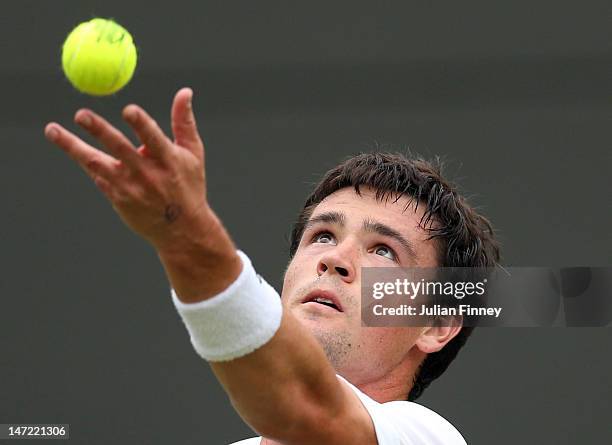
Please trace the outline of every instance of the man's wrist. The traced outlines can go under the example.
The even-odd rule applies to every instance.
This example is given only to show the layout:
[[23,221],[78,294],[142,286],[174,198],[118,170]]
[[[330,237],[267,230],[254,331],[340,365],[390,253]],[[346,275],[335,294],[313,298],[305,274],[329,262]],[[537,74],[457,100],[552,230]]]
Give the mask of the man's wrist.
[[225,289],[210,299],[193,303],[186,303],[180,300],[173,289],[172,296],[173,301],[190,334],[191,341],[195,349],[201,357],[211,362],[228,361],[247,355],[267,343],[280,327],[282,315],[282,307],[279,294],[257,274],[248,256],[244,252],[236,251],[241,260],[242,268],[238,277]]
[[186,303],[192,303],[210,298],[227,288],[239,275],[242,269],[242,262],[236,251],[236,248],[229,235],[217,219],[198,234],[193,232],[193,237],[157,249],[158,256],[165,270],[170,283],[180,300]]

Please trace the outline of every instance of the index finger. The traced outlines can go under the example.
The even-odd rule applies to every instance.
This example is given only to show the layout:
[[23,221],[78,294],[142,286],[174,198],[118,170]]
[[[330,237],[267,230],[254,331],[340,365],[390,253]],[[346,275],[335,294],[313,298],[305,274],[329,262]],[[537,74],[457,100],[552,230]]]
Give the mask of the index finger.
[[132,104],[126,107],[123,111],[123,117],[134,131],[140,140],[147,148],[153,157],[162,159],[166,158],[173,145],[169,138],[163,132],[154,119],[139,106]]

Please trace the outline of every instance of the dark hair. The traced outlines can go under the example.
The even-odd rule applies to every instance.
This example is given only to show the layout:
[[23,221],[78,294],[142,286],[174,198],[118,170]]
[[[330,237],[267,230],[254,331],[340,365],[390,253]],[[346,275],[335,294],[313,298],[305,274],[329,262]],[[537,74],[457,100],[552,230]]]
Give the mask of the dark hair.
[[[499,262],[500,254],[499,245],[495,238],[491,224],[485,217],[477,213],[457,191],[456,187],[443,178],[441,173],[442,163],[437,157],[432,163],[419,157],[410,157],[397,153],[358,153],[327,172],[308,197],[291,232],[290,243],[290,260],[294,256],[301,239],[306,223],[317,205],[325,198],[336,191],[351,186],[360,195],[360,186],[368,186],[376,190],[375,198],[380,201],[388,199],[397,194],[396,201],[403,195],[411,198],[415,205],[425,205],[425,211],[419,225],[429,232],[428,240],[436,240],[440,267],[493,267]],[[428,385],[445,371],[474,329],[466,326],[441,350],[427,355],[415,375],[412,389],[408,395],[408,401],[416,400]]]

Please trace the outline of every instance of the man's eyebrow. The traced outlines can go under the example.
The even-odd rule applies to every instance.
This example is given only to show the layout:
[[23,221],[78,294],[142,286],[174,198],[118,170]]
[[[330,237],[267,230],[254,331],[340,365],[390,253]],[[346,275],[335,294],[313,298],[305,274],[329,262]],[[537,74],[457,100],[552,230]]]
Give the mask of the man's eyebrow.
[[[366,232],[375,233],[387,237],[392,238],[399,242],[410,258],[417,258],[416,251],[412,242],[408,240],[396,230],[385,224],[371,219],[363,221],[362,229]],[[336,211],[331,211],[319,214],[309,219],[305,224],[304,230],[320,223],[335,224],[343,227],[345,224],[346,217],[344,213]]]
[[314,225],[321,223],[335,224],[340,226],[344,226],[346,217],[345,217],[344,213],[335,211],[329,211],[312,217],[305,223],[304,230],[309,228]]
[[410,258],[417,258],[416,251],[412,243],[408,240],[396,230],[387,225],[371,219],[363,221],[363,230],[367,232],[376,233],[382,236],[392,238],[399,242]]

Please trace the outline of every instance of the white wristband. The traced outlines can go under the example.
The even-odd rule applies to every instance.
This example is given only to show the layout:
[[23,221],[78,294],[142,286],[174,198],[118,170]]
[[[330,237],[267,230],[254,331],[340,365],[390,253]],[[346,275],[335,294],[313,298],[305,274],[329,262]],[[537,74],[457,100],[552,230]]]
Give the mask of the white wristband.
[[203,358],[209,361],[228,361],[249,354],[269,341],[279,328],[282,316],[282,307],[279,293],[256,273],[248,256],[238,249],[238,254],[242,260],[243,268],[237,279],[226,289],[212,298],[194,303],[185,303],[179,300],[174,290],[171,289],[173,302],[186,326],[196,352]]

